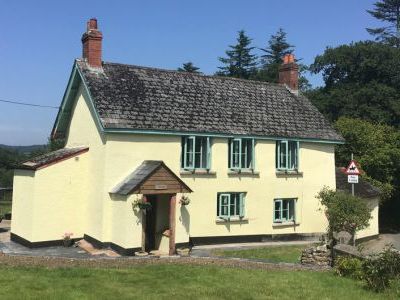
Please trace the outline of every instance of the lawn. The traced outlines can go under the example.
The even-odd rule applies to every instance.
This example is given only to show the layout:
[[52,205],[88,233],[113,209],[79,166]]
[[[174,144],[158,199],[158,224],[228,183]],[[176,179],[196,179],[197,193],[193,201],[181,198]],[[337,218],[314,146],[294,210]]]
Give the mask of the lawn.
[[338,277],[329,272],[266,270],[248,270],[209,266],[173,265],[159,264],[120,269],[78,268],[61,268],[51,269],[40,267],[0,267],[0,299],[138,299],[264,299],[398,299],[400,295],[399,284],[383,294],[378,294],[365,290],[360,282]]
[[252,248],[240,250],[215,250],[211,253],[217,256],[232,257],[243,258],[260,259],[265,260],[271,262],[281,262],[296,263],[298,262],[302,252],[305,248],[310,247],[310,245],[291,245],[287,246],[272,246],[256,248]]

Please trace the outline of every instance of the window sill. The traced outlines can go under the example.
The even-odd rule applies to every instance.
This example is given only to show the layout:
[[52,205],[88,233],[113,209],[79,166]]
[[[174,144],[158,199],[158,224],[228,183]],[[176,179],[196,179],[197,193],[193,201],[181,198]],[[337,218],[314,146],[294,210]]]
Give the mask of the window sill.
[[240,169],[238,170],[230,170],[228,171],[228,175],[239,176],[244,175],[259,176],[260,173],[257,171],[256,171],[249,169]]
[[296,176],[301,177],[303,176],[303,172],[301,172],[297,170],[276,170],[276,175],[279,176]]
[[288,221],[290,222],[274,223],[273,222],[272,227],[289,227],[298,226],[301,224],[297,222]]
[[248,223],[249,219],[247,218],[236,218],[226,219],[218,218],[215,220],[216,224],[220,224],[233,223]]
[[212,175],[212,176],[216,175],[216,172],[211,170],[201,169],[197,169],[189,170],[181,169],[180,171],[180,175]]

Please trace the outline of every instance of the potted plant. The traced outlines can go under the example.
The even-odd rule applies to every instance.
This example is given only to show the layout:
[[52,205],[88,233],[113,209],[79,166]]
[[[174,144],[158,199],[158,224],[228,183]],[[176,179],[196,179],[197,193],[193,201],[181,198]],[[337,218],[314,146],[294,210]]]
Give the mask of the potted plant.
[[180,198],[180,204],[184,206],[189,205],[190,201],[190,198],[188,196],[184,195]]
[[143,196],[142,198],[140,198],[134,201],[133,206],[133,208],[139,208],[141,210],[146,210],[151,209],[151,203],[144,200]]
[[67,232],[65,233],[64,233],[62,237],[63,237],[63,243],[64,247],[69,247],[73,245],[73,239],[71,238],[73,235],[73,233]]

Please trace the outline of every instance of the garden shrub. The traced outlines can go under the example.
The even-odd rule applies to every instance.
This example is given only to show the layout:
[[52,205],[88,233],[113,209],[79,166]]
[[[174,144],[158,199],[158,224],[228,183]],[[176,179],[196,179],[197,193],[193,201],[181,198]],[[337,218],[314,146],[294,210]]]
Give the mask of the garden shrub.
[[400,274],[400,253],[391,246],[385,249],[382,253],[374,255],[369,257],[364,260],[362,265],[363,273],[363,278],[369,288],[377,292],[383,291],[385,289],[389,287],[392,280],[398,278]]
[[332,190],[325,186],[318,194],[317,197],[322,205],[323,205],[325,214],[328,220],[328,235],[329,239],[333,239],[333,232],[348,231],[354,238],[355,232],[368,227],[371,216],[371,210],[368,206],[365,200],[347,193]]
[[335,274],[336,274],[343,277],[350,277],[356,279],[362,279],[363,277],[363,266],[362,262],[359,258],[349,257],[339,257],[335,259],[335,270],[334,268]]

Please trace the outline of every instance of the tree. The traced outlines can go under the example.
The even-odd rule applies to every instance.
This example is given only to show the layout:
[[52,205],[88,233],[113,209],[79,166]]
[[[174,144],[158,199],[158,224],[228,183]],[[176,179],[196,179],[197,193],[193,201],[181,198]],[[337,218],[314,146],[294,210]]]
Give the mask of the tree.
[[400,127],[400,51],[390,46],[372,42],[358,42],[347,45],[342,45],[335,48],[327,48],[323,54],[316,57],[310,69],[314,73],[322,73],[325,86],[312,91],[308,95],[312,101],[330,120],[335,121],[341,116],[349,116]]
[[190,62],[184,63],[183,62],[182,67],[180,67],[176,70],[183,72],[196,73],[201,73],[198,70],[201,68],[196,67],[193,63],[189,61]]
[[393,127],[381,124],[375,124],[364,120],[342,117],[335,123],[335,127],[346,140],[346,144],[338,145],[336,149],[336,161],[339,166],[345,166],[348,162],[352,152],[355,158],[361,165],[363,171],[365,171],[366,175],[371,178],[373,184],[379,187],[383,193],[383,198],[389,198],[393,192],[397,194],[400,187],[400,131]]
[[381,21],[389,23],[389,25],[385,27],[373,28],[367,28],[367,30],[371,35],[375,36],[375,40],[399,48],[400,46],[400,0],[381,0],[374,3],[374,10],[367,10],[367,12],[377,19]]
[[332,190],[326,187],[325,187],[318,193],[317,197],[320,201],[320,202],[324,207],[325,214],[328,220],[328,235],[332,240],[334,232],[346,231],[352,234],[354,243],[354,237],[356,232],[369,226],[369,221],[371,218],[371,211],[365,200],[347,193]]
[[238,31],[237,44],[235,45],[229,45],[230,50],[225,51],[227,58],[219,57],[219,61],[224,65],[217,68],[221,69],[215,74],[222,76],[226,76],[239,78],[248,79],[253,77],[256,71],[257,61],[257,56],[252,53],[254,47],[250,46],[252,40],[246,35],[244,30]]
[[[274,82],[278,82],[279,72],[279,68],[282,63],[283,57],[287,54],[292,54],[294,50],[294,46],[288,43],[287,38],[286,39],[287,33],[280,27],[276,34],[272,35],[268,41],[268,45],[264,48],[260,48],[265,54],[261,56],[260,63],[261,66],[255,78],[256,79],[261,81]],[[299,64],[299,88],[304,91],[312,88],[304,74],[307,70],[306,66],[302,64]],[[300,60],[295,60],[298,62]]]

